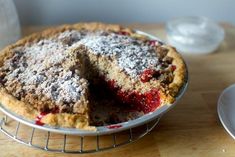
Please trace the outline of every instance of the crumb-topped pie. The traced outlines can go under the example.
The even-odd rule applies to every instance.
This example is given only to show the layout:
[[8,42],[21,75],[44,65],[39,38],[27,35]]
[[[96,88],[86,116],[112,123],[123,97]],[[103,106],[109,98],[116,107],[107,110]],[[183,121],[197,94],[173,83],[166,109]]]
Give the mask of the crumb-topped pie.
[[181,57],[174,48],[155,40],[151,40],[146,36],[138,34],[133,30],[116,25],[96,23],[81,23],[72,25],[66,25],[49,29],[39,33],[34,34],[20,40],[16,43],[2,50],[0,54],[0,101],[3,106],[17,114],[34,121],[39,125],[47,124],[55,126],[68,127],[90,130],[95,130],[95,127],[91,125],[91,119],[92,109],[90,92],[93,87],[98,87],[97,94],[101,92],[105,87],[113,95],[116,101],[123,105],[131,106],[132,108],[145,114],[153,111],[162,105],[170,104],[174,101],[177,94],[185,81],[185,65]]

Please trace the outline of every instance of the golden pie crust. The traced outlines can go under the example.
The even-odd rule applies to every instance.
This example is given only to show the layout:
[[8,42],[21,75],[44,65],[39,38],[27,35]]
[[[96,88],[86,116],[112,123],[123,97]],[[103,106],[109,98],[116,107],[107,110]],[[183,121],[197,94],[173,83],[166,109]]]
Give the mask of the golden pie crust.
[[[118,25],[98,23],[78,23],[78,24],[58,26],[59,27],[53,27],[41,32],[33,34],[20,40],[14,44],[7,47],[0,52],[0,67],[4,64],[5,59],[11,57],[13,54],[13,49],[19,47],[26,45],[28,43],[36,43],[42,39],[46,39],[56,35],[61,32],[68,30],[80,30],[84,29],[88,31],[103,30],[108,30],[116,32],[124,31],[129,33],[131,36],[139,38],[148,38],[144,36],[137,34],[129,28],[124,28]],[[162,47],[168,50],[167,56],[173,58],[172,64],[176,66],[174,73],[173,81],[169,84],[169,88],[167,89],[160,90],[161,104],[162,105],[170,104],[174,101],[177,94],[185,82],[186,76],[186,68],[184,62],[182,58],[176,50],[176,49],[168,45],[163,45]],[[51,114],[51,113],[44,116],[41,120],[44,123],[50,125],[64,127],[68,127],[89,130],[96,130],[96,127],[89,125],[89,116],[80,114],[61,113]],[[0,102],[4,107],[13,112],[29,120],[34,120],[40,113],[40,112],[27,103],[18,100],[13,96],[9,93],[7,91],[2,85],[0,88]]]

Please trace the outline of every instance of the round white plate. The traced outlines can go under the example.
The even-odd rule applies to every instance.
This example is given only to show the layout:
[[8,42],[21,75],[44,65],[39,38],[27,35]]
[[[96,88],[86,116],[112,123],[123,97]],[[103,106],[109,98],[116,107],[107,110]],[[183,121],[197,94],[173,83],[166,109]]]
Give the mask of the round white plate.
[[219,98],[217,106],[217,110],[219,117],[220,120],[223,126],[228,133],[235,139],[235,84],[233,84],[225,89],[221,94]]

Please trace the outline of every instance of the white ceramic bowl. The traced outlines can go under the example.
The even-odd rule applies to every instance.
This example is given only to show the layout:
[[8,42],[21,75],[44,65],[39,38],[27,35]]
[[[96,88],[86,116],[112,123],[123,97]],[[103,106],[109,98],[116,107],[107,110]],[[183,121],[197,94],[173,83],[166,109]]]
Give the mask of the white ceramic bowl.
[[176,47],[179,51],[183,53],[198,54],[205,54],[213,52],[218,48],[220,44],[223,40],[225,35],[223,28],[211,20],[205,17],[184,17],[180,18],[177,18],[170,21],[166,24],[167,39],[170,45],[172,45]]

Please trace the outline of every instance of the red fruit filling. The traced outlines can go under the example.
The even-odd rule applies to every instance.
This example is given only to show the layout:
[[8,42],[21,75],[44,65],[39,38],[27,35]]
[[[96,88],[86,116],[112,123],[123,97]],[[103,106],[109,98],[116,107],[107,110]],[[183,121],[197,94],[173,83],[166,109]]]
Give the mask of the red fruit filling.
[[41,120],[44,116],[48,114],[47,112],[41,112],[36,118],[35,123],[36,125],[40,125],[40,126],[44,125],[43,121],[42,123]]
[[155,40],[148,40],[147,43],[148,45],[153,46],[157,46],[162,45],[162,42]]
[[158,89],[151,89],[150,91],[143,93],[132,91],[123,91],[113,83],[114,81],[115,80],[111,80],[107,82],[109,86],[110,89],[116,93],[116,98],[122,103],[127,104],[139,111],[143,111],[144,113],[148,113],[154,111],[160,104],[160,97]]
[[155,40],[149,40],[148,43],[150,46],[154,46],[158,45],[158,42]]
[[143,71],[141,75],[140,74],[140,78],[141,82],[146,83],[144,82],[149,82],[153,77],[157,77],[158,71],[152,69],[148,69],[144,71]]
[[59,113],[59,108],[55,108],[47,111],[42,112],[37,116],[35,120],[35,124],[38,125],[43,126],[44,124],[45,123],[41,122],[42,118],[46,115],[50,113],[54,114]]
[[129,32],[121,31],[117,34],[124,35],[130,35],[130,33]]
[[172,65],[172,70],[175,71],[176,70],[176,66],[174,65]]
[[[160,103],[160,99],[159,90],[155,88],[154,88],[147,92],[143,93],[132,91],[122,91],[120,87],[119,88],[114,80],[105,81],[104,77],[99,78],[101,79],[98,85],[97,86],[101,85],[103,87],[99,87],[99,89],[105,88],[109,89],[110,93],[106,93],[106,95],[114,96],[114,100],[115,99],[119,102],[124,105],[128,105],[130,107],[130,111],[142,111],[145,113],[153,112],[155,109],[159,107]],[[54,114],[59,113],[59,108],[55,108],[50,110],[42,112],[37,116],[34,123],[41,126],[45,124],[41,121],[43,117],[50,113]],[[107,126],[107,128],[112,129],[119,128],[122,126],[120,125],[109,125],[111,126]],[[150,69],[147,73],[149,74],[152,73]],[[100,91],[96,91],[98,95]]]

